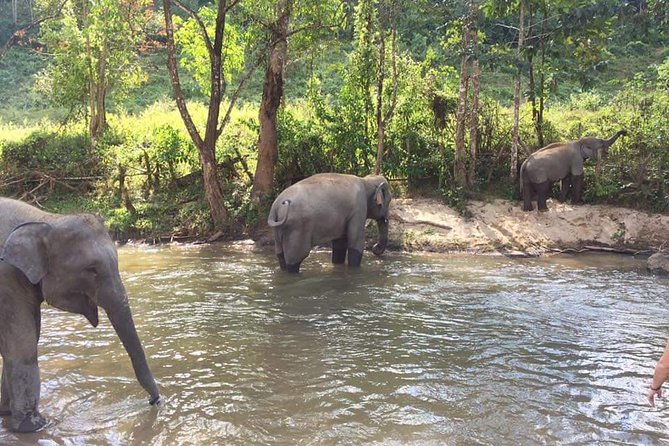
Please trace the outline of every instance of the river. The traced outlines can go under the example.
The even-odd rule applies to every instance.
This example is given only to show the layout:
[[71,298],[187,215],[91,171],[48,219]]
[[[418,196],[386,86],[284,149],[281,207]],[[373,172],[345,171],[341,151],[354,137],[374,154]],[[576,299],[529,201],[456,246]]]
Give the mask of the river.
[[97,330],[81,317],[44,307],[40,359],[42,382],[41,411],[51,423],[40,433],[16,436],[8,431],[6,419],[0,425],[0,444],[5,445],[283,445],[381,444],[395,445],[518,444],[669,443],[669,402],[651,410],[644,399],[652,371],[669,335],[669,280],[646,274],[643,260],[614,255],[586,255],[520,259],[486,256],[387,253],[380,259],[366,253],[360,270],[330,265],[328,252],[311,253],[298,277],[279,272],[273,253],[251,253],[225,245],[119,249],[122,274],[129,293],[138,330],[163,395],[163,405],[154,409],[134,377],[130,362],[104,315]]

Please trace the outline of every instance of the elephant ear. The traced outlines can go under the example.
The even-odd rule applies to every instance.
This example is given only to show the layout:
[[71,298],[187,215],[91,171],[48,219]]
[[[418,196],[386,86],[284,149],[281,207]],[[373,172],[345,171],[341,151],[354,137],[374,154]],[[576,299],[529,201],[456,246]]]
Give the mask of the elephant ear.
[[390,193],[388,189],[388,183],[384,180],[377,188],[375,194],[375,202],[379,207],[382,213],[384,213],[387,211],[386,206],[389,201],[389,197]]
[[0,260],[7,262],[22,271],[32,284],[37,284],[43,279],[47,272],[48,268],[47,238],[52,229],[50,224],[39,222],[29,222],[18,226],[11,232],[4,245],[0,256]]

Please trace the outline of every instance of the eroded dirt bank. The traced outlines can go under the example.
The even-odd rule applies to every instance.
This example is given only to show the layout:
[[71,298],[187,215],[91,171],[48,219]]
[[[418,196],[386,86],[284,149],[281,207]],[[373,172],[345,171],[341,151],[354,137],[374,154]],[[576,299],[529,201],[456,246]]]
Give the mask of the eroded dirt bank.
[[438,200],[427,198],[404,198],[394,200],[391,206],[390,239],[390,248],[411,251],[465,251],[477,253],[501,252],[505,254],[534,255],[572,248],[579,249],[589,245],[625,249],[658,251],[669,239],[669,216],[642,212],[630,209],[601,205],[574,205],[548,200],[549,212],[522,212],[519,203],[502,200],[470,201],[468,207],[471,218],[464,217]]

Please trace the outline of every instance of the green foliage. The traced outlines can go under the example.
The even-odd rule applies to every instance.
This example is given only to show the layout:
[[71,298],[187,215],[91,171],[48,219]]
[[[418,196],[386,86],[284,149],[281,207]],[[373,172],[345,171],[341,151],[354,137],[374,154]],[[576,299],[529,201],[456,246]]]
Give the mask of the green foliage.
[[105,89],[114,88],[117,95],[122,95],[141,84],[145,79],[137,58],[136,48],[142,39],[141,28],[145,20],[144,10],[148,4],[148,0],[100,0],[80,3],[73,0],[67,0],[60,19],[46,22],[42,28],[42,37],[53,57],[49,66],[41,72],[37,86],[38,90],[50,98],[54,104],[70,108],[83,107],[94,93],[92,89],[99,84],[104,84]]
[[[202,94],[208,94],[211,80],[210,57],[198,23],[192,17],[185,21],[176,15],[174,19],[175,30],[175,42],[180,51],[179,64],[193,76]],[[244,68],[244,45],[245,37],[240,29],[232,24],[226,23],[222,58],[223,62],[222,70],[228,84],[235,74],[239,73]],[[198,14],[205,26],[209,37],[213,41],[215,33],[216,9],[208,6],[204,6],[199,9]]]
[[60,176],[88,176],[95,173],[99,161],[97,154],[93,151],[84,129],[80,126],[70,126],[59,130],[53,128],[37,129],[30,132],[22,138],[14,141],[0,140],[0,147],[2,171],[9,176],[19,176],[26,171],[38,171]]

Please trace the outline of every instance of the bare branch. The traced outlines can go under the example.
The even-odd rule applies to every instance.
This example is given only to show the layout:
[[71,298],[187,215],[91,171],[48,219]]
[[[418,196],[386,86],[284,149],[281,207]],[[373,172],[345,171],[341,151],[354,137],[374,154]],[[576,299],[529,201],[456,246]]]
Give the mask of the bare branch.
[[163,0],[163,6],[166,30],[167,42],[168,70],[170,74],[175,100],[185,125],[193,141],[198,148],[202,146],[203,142],[202,138],[197,130],[185,103],[178,73],[175,55],[174,34],[173,26],[170,7],[170,0]]
[[397,51],[397,31],[394,25],[391,31],[392,35],[392,57],[391,61],[392,69],[392,76],[393,86],[391,96],[391,101],[390,105],[385,114],[383,119],[384,125],[388,123],[392,116],[397,103],[398,77],[397,65],[396,61]]
[[199,27],[209,55],[210,59],[213,57],[214,51],[211,40],[209,36],[204,23],[197,13],[192,9],[186,5],[180,0],[174,0],[175,4],[181,9],[187,13],[195,20]]
[[264,61],[264,50],[258,56],[252,65],[240,80],[240,82],[235,92],[231,98],[225,115],[217,131],[217,138],[221,135],[224,130],[230,119],[232,110],[234,107],[246,83],[251,77],[260,64]]

